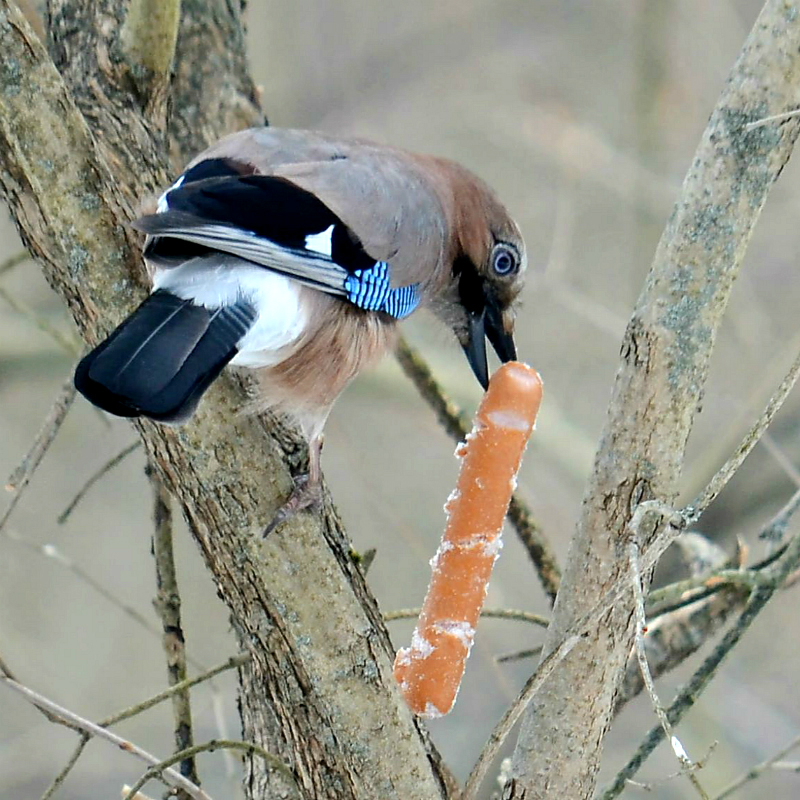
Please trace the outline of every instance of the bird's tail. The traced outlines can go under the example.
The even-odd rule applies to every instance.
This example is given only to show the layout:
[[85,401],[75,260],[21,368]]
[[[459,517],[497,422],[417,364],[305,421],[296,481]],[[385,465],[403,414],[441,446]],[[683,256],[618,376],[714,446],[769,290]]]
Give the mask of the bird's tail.
[[80,361],[75,374],[75,386],[91,403],[117,416],[130,417],[143,416],[166,422],[180,422],[191,416],[204,392],[237,352],[237,344],[253,323],[256,311],[245,300],[216,309],[208,309],[159,289],[149,296],[107,339]]

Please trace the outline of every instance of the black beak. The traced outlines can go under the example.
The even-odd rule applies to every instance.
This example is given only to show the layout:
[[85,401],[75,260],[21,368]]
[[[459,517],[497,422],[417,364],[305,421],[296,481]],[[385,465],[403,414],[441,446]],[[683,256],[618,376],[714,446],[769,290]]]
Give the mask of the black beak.
[[486,338],[488,338],[498,356],[503,363],[516,359],[516,349],[513,337],[504,331],[500,312],[494,304],[488,302],[486,308],[479,313],[470,313],[467,343],[463,347],[467,359],[476,377],[484,390],[488,387],[489,378],[486,347]]
[[476,377],[483,388],[487,390],[489,379],[486,346],[485,310],[478,314],[470,313],[468,317],[469,324],[467,341],[463,348],[468,361]]

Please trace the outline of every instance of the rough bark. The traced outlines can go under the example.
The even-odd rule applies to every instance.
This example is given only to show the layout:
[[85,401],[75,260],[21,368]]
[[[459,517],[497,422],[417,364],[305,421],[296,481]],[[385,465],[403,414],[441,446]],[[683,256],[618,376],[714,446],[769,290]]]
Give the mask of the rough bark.
[[[285,759],[307,798],[432,798],[445,796],[445,776],[437,755],[407,709],[392,677],[389,639],[360,570],[351,561],[347,540],[329,503],[321,516],[299,515],[265,541],[259,534],[291,488],[291,471],[299,469],[306,455],[295,433],[276,419],[237,415],[245,396],[237,379],[224,379],[214,388],[191,423],[178,429],[142,422],[138,426],[151,461],[180,502],[222,598],[228,605],[241,644],[253,657],[240,674],[243,736]],[[241,54],[240,8],[233,3],[188,1],[177,44],[178,59],[217,65],[188,75],[180,64],[172,79],[172,93],[178,112],[168,119],[168,104],[151,102],[120,38],[124,14],[117,2],[52,0],[49,7],[51,57],[13,4],[0,0],[0,186],[27,245],[39,260],[50,284],[64,298],[87,341],[96,343],[142,296],[140,256],[134,236],[126,225],[139,198],[164,184],[170,153],[175,161],[233,125],[251,124],[258,114]],[[291,790],[255,756],[247,762],[246,794],[250,798],[287,797]]]
[[[701,400],[710,356],[724,308],[753,229],[769,191],[789,157],[799,129],[796,117],[749,129],[745,125],[770,115],[790,111],[800,107],[800,10],[795,2],[768,0],[750,34],[710,120],[683,185],[681,195],[660,242],[650,272],[623,340],[620,366],[607,419],[558,596],[543,655],[552,652],[574,624],[597,604],[607,590],[627,573],[626,547],[632,514],[639,503],[652,499],[674,501],[686,442]],[[608,609],[604,619],[576,646],[527,709],[514,757],[513,779],[506,784],[503,798],[589,798],[594,790],[603,740],[611,721],[615,692],[633,643],[633,594]],[[640,546],[645,548],[656,531],[644,531]]]

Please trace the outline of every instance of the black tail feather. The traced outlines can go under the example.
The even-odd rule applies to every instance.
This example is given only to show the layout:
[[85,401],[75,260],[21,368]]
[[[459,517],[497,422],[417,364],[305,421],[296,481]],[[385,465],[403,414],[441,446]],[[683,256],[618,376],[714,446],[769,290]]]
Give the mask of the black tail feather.
[[81,360],[75,372],[75,387],[93,404],[117,416],[130,417],[143,416],[166,422],[180,422],[191,416],[204,392],[237,352],[237,344],[253,323],[256,311],[245,300],[219,309],[207,309],[160,289],[146,299],[103,343]]

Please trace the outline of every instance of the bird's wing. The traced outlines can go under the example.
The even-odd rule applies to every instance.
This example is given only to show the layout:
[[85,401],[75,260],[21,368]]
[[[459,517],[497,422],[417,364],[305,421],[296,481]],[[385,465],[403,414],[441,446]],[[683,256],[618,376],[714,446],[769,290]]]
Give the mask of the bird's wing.
[[240,173],[224,159],[211,159],[191,167],[160,199],[158,213],[138,219],[133,225],[150,236],[144,254],[156,265],[167,268],[181,263],[191,256],[212,250],[228,253],[288,276],[316,289],[343,297],[362,309],[384,312],[397,318],[405,316],[415,309],[421,299],[417,285],[392,286],[392,268],[365,250],[355,233],[318,197],[283,177]]
[[269,128],[255,128],[233,134],[220,141],[190,164],[190,170],[210,161],[229,163],[231,169],[282,178],[305,190],[336,215],[373,259],[391,264],[392,287],[427,282],[444,261],[449,224],[434,168],[436,160],[362,140],[342,139],[306,131]]
[[233,255],[285,275],[313,288],[345,297],[345,282],[349,273],[328,258],[303,249],[295,249],[280,245],[251,231],[220,223],[216,223],[181,212],[167,212],[142,217],[134,222],[134,227],[154,238],[148,245],[147,256],[158,258],[164,253],[166,245],[161,238],[175,239]]

